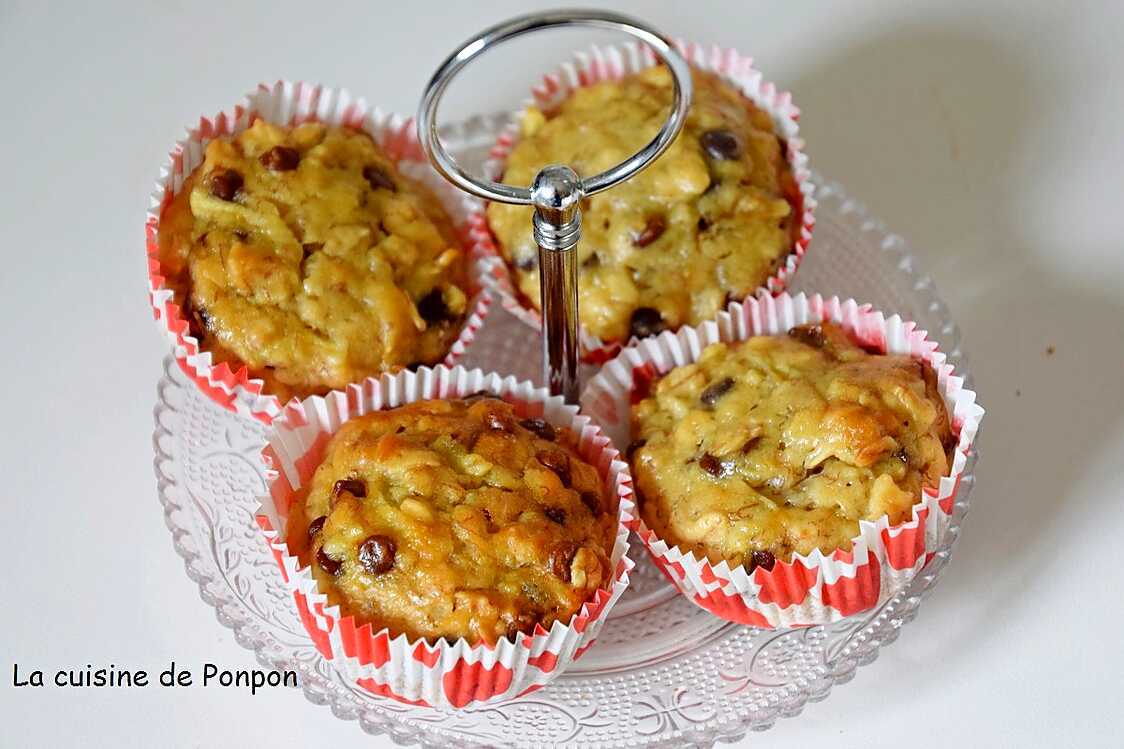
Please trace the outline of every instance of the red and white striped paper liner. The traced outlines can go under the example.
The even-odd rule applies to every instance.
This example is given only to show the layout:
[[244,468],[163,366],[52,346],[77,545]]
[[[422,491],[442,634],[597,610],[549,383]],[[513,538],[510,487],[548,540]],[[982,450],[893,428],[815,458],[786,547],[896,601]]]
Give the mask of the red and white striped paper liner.
[[[224,408],[268,424],[280,412],[283,405],[275,395],[265,392],[263,380],[252,379],[245,364],[233,368],[226,362],[215,364],[210,353],[200,348],[200,342],[192,335],[181,305],[175,301],[159,259],[158,235],[161,215],[193,170],[203,162],[206,145],[216,137],[240,134],[259,118],[283,127],[313,121],[352,127],[368,132],[404,174],[420,181],[432,189],[452,218],[466,252],[472,246],[470,217],[480,211],[480,202],[452,187],[431,167],[418,142],[413,118],[383,112],[345,90],[298,82],[279,81],[271,85],[261,84],[232,108],[211,118],[201,117],[174,146],[151,195],[145,226],[150,298],[155,318],[169,337],[178,365],[203,393]],[[463,355],[486,318],[492,300],[482,284],[487,265],[473,260],[470,252],[470,299],[464,324],[443,363],[451,366]]]
[[742,565],[716,564],[665,542],[646,526],[639,511],[633,526],[659,568],[689,600],[725,620],[767,628],[816,625],[831,622],[872,608],[903,589],[939,547],[950,524],[953,506],[966,460],[984,412],[933,341],[914,324],[853,301],[782,294],[774,298],[766,294],[730,305],[715,321],[645,339],[625,349],[590,382],[582,396],[582,409],[598,421],[617,445],[630,443],[630,406],[635,386],[642,380],[656,378],[674,367],[696,362],[705,347],[719,341],[740,341],[756,335],[779,335],[800,324],[835,321],[865,345],[928,362],[934,370],[958,440],[949,474],[933,489],[924,489],[908,520],[893,526],[886,515],[874,522],[862,521],[850,551],[794,555],[791,561],[777,561],[772,571],[759,567],[749,574]]
[[[733,49],[676,40],[675,47],[693,67],[718,74],[771,116],[777,134],[787,145],[786,157],[799,190],[799,196],[790,196],[800,214],[800,233],[784,263],[764,286],[771,294],[783,291],[802,260],[812,236],[816,203],[804,142],[799,136],[799,110],[793,103],[791,94],[780,90],[753,67],[753,61]],[[576,89],[590,86],[605,80],[617,80],[657,65],[658,60],[650,48],[637,41],[609,46],[592,46],[589,51],[575,53],[573,61],[562,64],[559,69],[544,76],[524,105],[547,109],[558,105]],[[487,263],[483,283],[499,298],[505,309],[530,326],[541,330],[541,316],[535,308],[524,301],[491,231],[482,208],[468,217],[474,255]],[[502,177],[507,159],[519,138],[519,113],[502,132],[484,165],[485,177],[496,181]],[[581,337],[583,359],[589,363],[603,363],[621,349],[621,342],[606,342],[582,330]]]
[[[263,456],[269,467],[267,478],[269,494],[262,496],[257,518],[304,625],[321,655],[345,676],[367,691],[417,705],[456,707],[520,696],[547,684],[592,645],[612,608],[627,586],[633,563],[627,556],[629,530],[635,519],[631,473],[611,442],[588,416],[530,383],[475,369],[438,366],[367,379],[344,390],[289,403],[271,426]],[[480,392],[489,392],[513,404],[521,416],[543,418],[555,426],[567,428],[578,438],[578,452],[597,470],[617,501],[618,528],[610,557],[614,572],[611,584],[597,592],[568,623],[554,622],[549,630],[538,624],[534,633],[501,640],[496,644],[415,640],[357,623],[326,599],[311,573],[287,548],[285,540],[288,513],[295,492],[312,478],[329,438],[349,419],[373,411],[428,399],[453,399]]]

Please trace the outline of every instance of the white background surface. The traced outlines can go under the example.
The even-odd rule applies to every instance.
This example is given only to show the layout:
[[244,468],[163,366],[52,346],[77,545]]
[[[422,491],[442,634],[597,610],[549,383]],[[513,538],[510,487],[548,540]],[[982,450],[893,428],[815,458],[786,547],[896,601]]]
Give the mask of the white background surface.
[[[972,512],[948,574],[897,643],[822,703],[743,743],[750,746],[1121,746],[1124,572],[1116,546],[1124,534],[1121,484],[1124,461],[1124,246],[1121,169],[1124,152],[1124,13],[1118,3],[877,2],[837,4],[671,1],[626,6],[671,34],[738,47],[797,99],[811,161],[912,242],[962,326],[986,418]],[[255,666],[185,577],[156,501],[150,444],[154,391],[165,347],[147,308],[142,226],[149,188],[183,124],[226,107],[259,81],[291,77],[345,86],[388,108],[411,113],[428,75],[448,50],[477,29],[531,6],[511,2],[446,8],[435,2],[269,2],[253,6],[168,0],[146,7],[0,1],[0,228],[4,257],[0,278],[4,554],[0,720],[3,746],[388,746],[287,689],[250,696],[230,689],[36,690],[12,688],[12,663],[48,670],[111,662],[156,673],[172,659],[196,669],[207,660],[238,669]],[[510,108],[528,83],[582,38],[520,46],[478,76],[477,102],[462,94],[463,111]]]

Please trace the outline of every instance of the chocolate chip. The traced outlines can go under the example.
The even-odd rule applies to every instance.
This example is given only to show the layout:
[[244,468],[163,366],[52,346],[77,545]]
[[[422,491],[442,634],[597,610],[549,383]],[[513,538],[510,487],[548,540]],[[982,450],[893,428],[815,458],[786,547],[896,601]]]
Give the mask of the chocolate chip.
[[417,308],[420,315],[427,323],[432,324],[449,319],[449,311],[446,305],[441,291],[438,287],[431,291],[417,303]]
[[567,454],[562,452],[540,451],[536,456],[537,460],[543,465],[555,473],[559,478],[564,486],[569,486],[571,481],[569,459]]
[[756,550],[751,554],[750,571],[758,567],[762,567],[768,571],[772,570],[776,562],[775,557],[771,552],[763,550]]
[[319,565],[325,572],[334,577],[340,574],[342,567],[342,561],[335,560],[326,554],[322,548],[317,553],[317,561]]
[[270,149],[262,154],[259,159],[260,163],[266,168],[272,171],[278,172],[283,171],[290,171],[296,169],[300,161],[300,154],[296,149],[285,146],[279,145]]
[[727,377],[709,384],[700,395],[701,402],[706,405],[712,406],[736,384],[732,378]]
[[232,169],[220,168],[212,171],[209,180],[210,193],[223,201],[234,201],[239,194],[244,184],[244,179],[240,173]]
[[543,511],[547,518],[557,524],[562,525],[565,523],[566,517],[566,513],[562,508],[548,507]]
[[363,498],[367,496],[365,481],[358,479],[342,479],[335,482],[332,492],[333,497],[339,497],[341,493],[346,491],[356,498]]
[[658,310],[648,307],[640,307],[633,312],[630,322],[630,335],[640,338],[655,335],[664,330],[664,323]]
[[796,326],[788,331],[788,335],[799,342],[817,349],[821,349],[826,345],[826,340],[821,326],[817,324],[805,324],[807,325]]
[[732,469],[731,464],[722,461],[707,452],[699,460],[699,466],[710,475],[719,478],[725,477],[731,473]]
[[580,498],[582,502],[590,511],[595,516],[602,514],[601,499],[600,493],[591,491],[581,492]]
[[396,546],[392,539],[384,535],[372,535],[360,544],[358,548],[358,559],[362,567],[371,574],[380,575],[390,571],[395,562]]
[[634,453],[640,448],[646,445],[646,440],[641,439],[630,442],[626,448],[625,455],[627,460],[632,460]]
[[307,532],[309,539],[312,539],[313,537],[321,532],[326,521],[326,516],[319,516],[310,523],[308,527]]
[[519,422],[520,426],[534,433],[544,440],[553,441],[556,436],[555,430],[551,424],[540,418],[528,418]]
[[727,130],[711,130],[702,134],[700,138],[700,144],[711,158],[718,160],[731,160],[736,159],[740,156],[741,148],[737,137],[731,132]]
[[517,268],[524,271],[530,271],[535,269],[538,264],[537,256],[533,255],[517,258],[515,262]]
[[711,225],[707,218],[701,215],[697,223],[697,230],[700,232],[705,232],[709,229]]
[[551,553],[549,559],[549,563],[551,571],[555,576],[567,583],[571,582],[571,565],[579,547],[576,543],[565,543],[555,548]]
[[635,236],[633,241],[636,246],[641,248],[646,247],[656,241],[666,231],[666,221],[662,216],[656,215],[648,218],[645,227],[639,234]]
[[372,190],[385,189],[395,191],[396,186],[393,180],[387,172],[378,166],[370,165],[363,168],[363,175],[370,186]]
[[204,307],[192,305],[190,308],[190,314],[193,331],[196,335],[195,337],[202,339],[205,333],[211,329],[212,320]]

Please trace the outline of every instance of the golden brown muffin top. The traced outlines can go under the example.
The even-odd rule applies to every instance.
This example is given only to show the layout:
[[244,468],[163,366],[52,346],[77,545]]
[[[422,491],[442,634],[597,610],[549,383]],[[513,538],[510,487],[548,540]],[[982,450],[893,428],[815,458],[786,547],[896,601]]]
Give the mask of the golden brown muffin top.
[[[670,148],[651,166],[625,183],[587,199],[583,214],[583,237],[579,244],[581,320],[587,331],[607,342],[620,341],[710,319],[733,298],[744,298],[766,282],[792,250],[800,223],[789,199],[800,195],[769,115],[718,75],[694,70],[694,96],[684,128]],[[507,158],[503,180],[510,185],[528,186],[540,168],[551,163],[570,164],[581,176],[592,176],[623,161],[654,137],[666,118],[672,99],[671,76],[661,65],[624,78],[577,89],[553,111],[527,110],[521,123],[522,135]],[[518,289],[529,303],[539,306],[537,250],[531,231],[531,208],[492,203],[487,208],[488,221],[508,262],[513,266]]]
[[457,336],[466,312],[466,262],[449,219],[433,194],[419,183],[402,175],[369,135],[361,131],[309,122],[289,129],[258,120],[242,134],[214,139],[207,145],[204,159],[163,213],[159,234],[161,262],[202,346],[219,361],[243,362],[282,400],[337,388],[371,375],[417,363],[440,362]]
[[320,588],[345,614],[412,638],[487,641],[532,632],[538,622],[548,629],[556,619],[566,623],[595,592],[609,583],[616,519],[596,469],[578,456],[571,433],[538,418],[521,418],[510,403],[489,397],[464,401],[425,401],[362,416],[345,423],[329,442],[303,502],[291,510],[287,538],[303,564],[310,564]]
[[953,440],[948,415],[932,368],[907,356],[869,353],[852,341],[842,329],[827,323],[794,328],[787,336],[757,336],[740,343],[709,345],[696,363],[675,368],[651,385],[650,393],[633,406],[631,458],[644,521],[667,542],[719,563],[772,566],[774,559],[787,560],[794,553],[848,549],[861,520],[875,520],[887,514],[892,525],[907,520],[924,487],[935,487],[950,468]]

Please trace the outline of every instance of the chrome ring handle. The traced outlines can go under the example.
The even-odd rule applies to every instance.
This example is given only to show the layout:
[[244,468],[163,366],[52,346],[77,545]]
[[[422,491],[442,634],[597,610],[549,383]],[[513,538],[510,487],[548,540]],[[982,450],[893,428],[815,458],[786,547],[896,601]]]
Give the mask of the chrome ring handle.
[[[479,198],[509,204],[534,206],[533,233],[539,248],[539,258],[543,338],[544,377],[552,393],[563,395],[568,402],[576,403],[579,389],[578,364],[579,339],[576,246],[581,234],[581,199],[612,187],[646,168],[668,148],[683,127],[691,100],[692,84],[689,66],[667,38],[644,23],[622,14],[592,10],[559,10],[520,16],[489,28],[464,43],[441,64],[426,87],[417,114],[417,130],[421,146],[437,170],[455,186]],[[513,186],[471,176],[451,157],[438,137],[437,108],[450,82],[468,63],[488,49],[503,42],[536,31],[577,26],[627,33],[648,45],[672,72],[673,100],[670,115],[654,138],[634,155],[602,173],[584,179],[565,165],[550,165],[541,170],[530,187]]]

